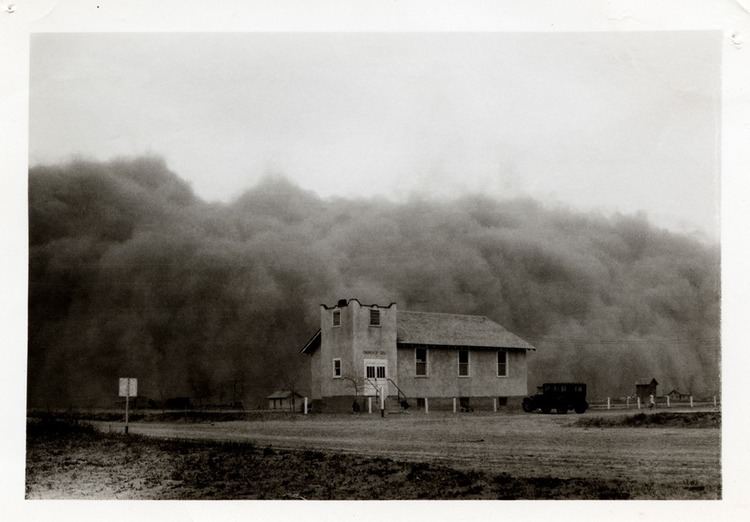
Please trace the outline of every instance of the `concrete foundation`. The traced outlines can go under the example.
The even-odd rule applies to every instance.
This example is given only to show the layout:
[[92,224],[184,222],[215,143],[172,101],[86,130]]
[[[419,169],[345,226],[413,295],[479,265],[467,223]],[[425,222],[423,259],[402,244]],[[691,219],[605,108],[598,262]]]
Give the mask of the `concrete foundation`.
[[[457,412],[493,412],[497,399],[497,412],[521,411],[522,396],[515,397],[476,397],[456,398],[456,406]],[[344,396],[326,397],[322,399],[311,401],[311,413],[350,413],[354,412],[353,403],[357,402],[360,414],[368,414],[368,396]],[[453,397],[427,397],[427,404],[430,412],[438,412],[453,411]],[[409,406],[408,411],[413,412],[424,412],[423,398],[409,397],[407,401]],[[392,412],[400,410],[401,406],[398,398],[394,395],[386,398],[385,405],[386,412]],[[372,414],[380,413],[380,404],[378,397],[372,397]]]

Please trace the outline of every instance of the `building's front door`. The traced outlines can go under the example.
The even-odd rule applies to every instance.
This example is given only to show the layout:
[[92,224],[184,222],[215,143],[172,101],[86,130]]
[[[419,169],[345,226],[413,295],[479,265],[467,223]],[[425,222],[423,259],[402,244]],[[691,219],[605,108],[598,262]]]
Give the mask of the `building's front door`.
[[387,396],[388,391],[387,386],[387,360],[381,359],[365,359],[364,364],[364,395],[369,396],[378,395],[382,389]]

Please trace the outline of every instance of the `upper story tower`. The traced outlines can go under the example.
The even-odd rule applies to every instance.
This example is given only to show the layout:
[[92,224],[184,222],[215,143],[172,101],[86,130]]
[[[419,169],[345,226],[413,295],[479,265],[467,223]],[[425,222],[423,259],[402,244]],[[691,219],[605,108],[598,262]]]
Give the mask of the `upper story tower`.
[[397,307],[394,302],[388,305],[362,304],[356,299],[341,299],[333,306],[321,305],[321,344],[320,349],[321,365],[330,365],[330,379],[323,378],[320,383],[322,396],[352,395],[355,381],[361,394],[374,394],[373,385],[386,385],[389,378],[395,378],[397,366],[396,350],[397,332]]

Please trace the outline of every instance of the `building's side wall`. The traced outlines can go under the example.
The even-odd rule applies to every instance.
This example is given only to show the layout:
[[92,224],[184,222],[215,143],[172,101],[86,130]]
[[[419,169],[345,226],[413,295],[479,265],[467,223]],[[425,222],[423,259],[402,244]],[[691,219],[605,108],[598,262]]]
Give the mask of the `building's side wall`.
[[428,348],[428,362],[427,377],[416,377],[415,348],[398,348],[398,378],[394,379],[407,397],[414,398],[449,398],[452,406],[452,397],[521,397],[527,395],[527,362],[525,350],[508,350],[508,375],[504,377],[497,377],[497,350],[470,350],[469,359],[469,377],[458,377],[458,350],[454,348]]

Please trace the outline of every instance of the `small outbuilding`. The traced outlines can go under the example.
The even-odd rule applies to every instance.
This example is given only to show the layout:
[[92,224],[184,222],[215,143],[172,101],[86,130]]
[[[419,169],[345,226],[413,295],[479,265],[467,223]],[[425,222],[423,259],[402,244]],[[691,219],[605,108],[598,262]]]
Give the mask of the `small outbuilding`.
[[304,397],[298,393],[287,390],[279,390],[274,392],[266,398],[268,402],[268,409],[280,411],[294,411],[299,412],[303,410],[304,406]]
[[682,393],[675,389],[671,390],[667,395],[670,399],[670,400],[675,401],[688,400],[690,396],[690,394],[686,394]]
[[636,396],[641,399],[642,402],[647,403],[652,394],[655,398],[657,395],[657,389],[658,383],[654,377],[650,381],[642,380],[635,382]]

